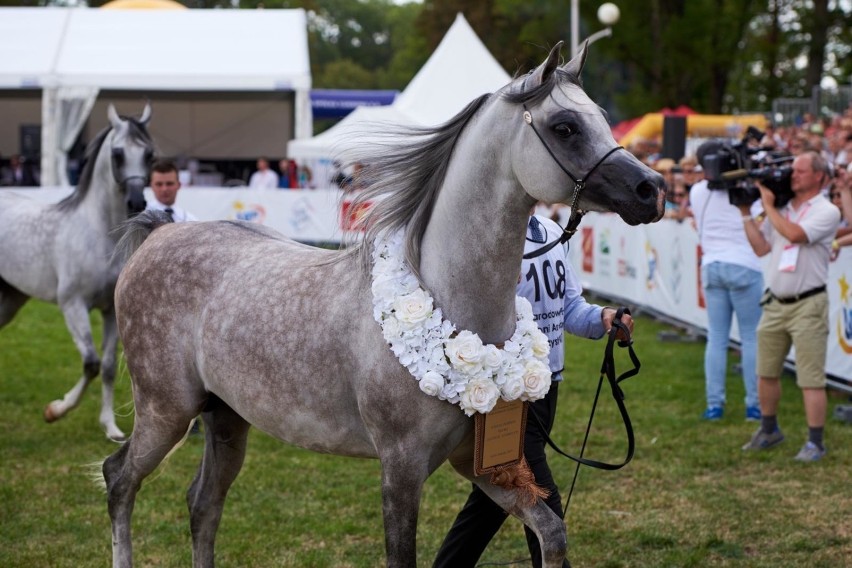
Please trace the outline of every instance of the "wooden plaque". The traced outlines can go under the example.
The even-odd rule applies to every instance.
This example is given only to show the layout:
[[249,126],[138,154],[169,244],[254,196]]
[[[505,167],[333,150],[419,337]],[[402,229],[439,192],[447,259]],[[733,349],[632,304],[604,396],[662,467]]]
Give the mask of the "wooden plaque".
[[475,415],[475,441],[474,472],[477,476],[492,472],[499,467],[519,464],[523,456],[523,447],[527,408],[527,403],[518,400],[509,402],[499,399],[491,412],[484,414],[479,413]]

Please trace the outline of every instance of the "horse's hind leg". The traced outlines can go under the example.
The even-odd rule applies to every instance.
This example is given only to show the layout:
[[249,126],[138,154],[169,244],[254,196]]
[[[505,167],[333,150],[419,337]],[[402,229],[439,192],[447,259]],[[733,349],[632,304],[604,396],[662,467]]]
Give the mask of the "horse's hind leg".
[[0,277],[0,329],[10,322],[21,308],[28,300],[29,296],[8,284],[8,283]]
[[136,419],[133,432],[128,441],[104,461],[102,469],[107,492],[108,508],[112,529],[113,568],[130,568],[132,564],[131,519],[137,493],[143,481],[163,460],[185,435],[194,415],[193,410],[181,406],[164,395],[157,399],[144,399],[136,392]]
[[114,409],[114,385],[116,373],[118,333],[114,308],[102,311],[103,321],[103,332],[102,353],[103,357],[102,368],[102,403],[100,415],[100,423],[109,438],[115,441],[120,442],[125,440],[125,435],[116,425]]
[[89,384],[100,373],[100,361],[94,346],[87,307],[82,299],[75,298],[59,302],[65,318],[66,325],[83,360],[83,375],[72,389],[66,393],[63,399],[50,402],[44,412],[44,417],[47,422],[53,422],[63,417],[69,411],[78,405]]
[[212,567],[214,563],[214,542],[228,490],[240,471],[245,456],[248,432],[250,425],[227,405],[215,396],[211,396],[202,414],[205,434],[205,447],[202,462],[187,495],[193,544],[193,566],[198,567]]

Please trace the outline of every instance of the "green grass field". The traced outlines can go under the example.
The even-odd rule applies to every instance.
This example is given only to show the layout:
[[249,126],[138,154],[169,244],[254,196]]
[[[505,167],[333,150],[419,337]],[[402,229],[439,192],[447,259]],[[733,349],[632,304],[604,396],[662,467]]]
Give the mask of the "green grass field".
[[[738,377],[728,376],[728,416],[718,424],[699,421],[704,404],[703,342],[659,342],[656,335],[667,326],[641,316],[637,321],[636,350],[643,364],[640,374],[623,384],[636,433],[635,461],[619,472],[582,469],[567,518],[572,563],[575,567],[852,567],[852,426],[829,420],[825,435],[830,454],[819,464],[802,464],[792,461],[806,434],[800,393],[790,377],[785,377],[779,421],[788,438],[779,448],[755,456],[740,451],[755,427],[743,420],[742,384]],[[44,406],[70,389],[80,374],[80,361],[56,307],[31,301],[0,336],[0,567],[103,567],[111,565],[110,530],[104,494],[90,479],[91,466],[118,448],[106,439],[97,423],[101,383],[94,383],[80,407],[60,422],[48,425],[41,419]],[[375,567],[385,565],[378,462],[319,455],[287,446],[253,430],[245,466],[229,496],[217,541],[218,567]],[[134,550],[137,566],[175,567],[191,565],[190,540],[184,495],[201,456],[202,439],[191,437],[160,472],[148,479],[140,492],[134,515]],[[604,342],[568,339],[567,381],[560,389],[560,407],[554,438],[569,452],[579,448],[597,381]],[[445,464],[428,480],[423,497],[418,532],[418,566],[428,566],[470,487]],[[587,457],[620,461],[625,449],[623,430],[614,405],[608,398],[598,410]],[[481,561],[483,566],[529,565],[521,523],[510,518]],[[130,433],[133,417],[128,374],[122,369],[115,395],[121,428]],[[573,463],[553,454],[550,461],[565,494],[573,473]],[[627,368],[625,353],[619,353],[619,372]],[[832,398],[828,413],[843,399]]]

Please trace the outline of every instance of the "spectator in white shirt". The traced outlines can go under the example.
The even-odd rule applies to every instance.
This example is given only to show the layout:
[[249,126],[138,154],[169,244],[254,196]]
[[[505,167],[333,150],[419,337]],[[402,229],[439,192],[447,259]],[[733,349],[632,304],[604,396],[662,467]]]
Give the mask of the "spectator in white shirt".
[[256,189],[277,189],[278,185],[278,177],[277,173],[270,169],[268,160],[265,158],[259,158],[256,163],[257,169],[250,178],[249,183],[249,188]]

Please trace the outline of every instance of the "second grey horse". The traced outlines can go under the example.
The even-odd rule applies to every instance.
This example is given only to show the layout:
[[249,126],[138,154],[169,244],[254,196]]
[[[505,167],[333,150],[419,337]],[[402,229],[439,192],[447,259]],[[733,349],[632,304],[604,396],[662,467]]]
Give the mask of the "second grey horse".
[[[58,304],[83,362],[83,376],[62,399],[51,401],[44,410],[45,421],[54,422],[78,405],[89,383],[101,374],[103,383],[100,422],[110,440],[121,441],[126,437],[116,424],[113,409],[113,386],[116,370],[117,332],[114,307],[114,291],[121,265],[112,257],[118,237],[113,232],[121,222],[145,209],[144,191],[155,147],[146,128],[152,110],[147,104],[140,119],[119,116],[112,104],[108,109],[109,125],[89,145],[80,181],[74,192],[58,203],[48,204],[11,191],[0,192],[0,327],[5,326],[31,297]],[[92,309],[98,309],[103,317],[102,362],[94,345],[89,315]]]

